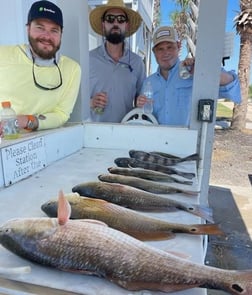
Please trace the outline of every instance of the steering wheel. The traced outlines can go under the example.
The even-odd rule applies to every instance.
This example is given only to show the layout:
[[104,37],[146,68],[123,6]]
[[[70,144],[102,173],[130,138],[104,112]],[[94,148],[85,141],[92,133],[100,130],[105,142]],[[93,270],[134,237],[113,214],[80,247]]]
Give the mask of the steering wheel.
[[151,113],[149,114],[144,114],[142,108],[135,108],[125,115],[121,122],[122,123],[130,124],[149,125],[158,125],[158,121],[156,119]]

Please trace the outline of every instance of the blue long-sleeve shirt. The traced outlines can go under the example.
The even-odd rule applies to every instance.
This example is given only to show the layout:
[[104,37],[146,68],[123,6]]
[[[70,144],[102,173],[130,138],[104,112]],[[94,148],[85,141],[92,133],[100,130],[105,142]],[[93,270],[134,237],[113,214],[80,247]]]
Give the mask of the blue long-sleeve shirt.
[[[191,112],[192,98],[193,77],[186,79],[179,78],[179,61],[178,59],[175,65],[169,72],[169,75],[167,80],[161,75],[159,67],[156,73],[151,75],[144,81],[142,89],[144,89],[146,83],[150,80],[153,90],[153,99],[154,101],[153,114],[160,124],[183,126],[189,126]],[[234,78],[232,82],[224,86],[219,86],[219,98],[224,98],[232,100],[236,103],[240,103],[241,99],[240,84],[237,76],[234,71],[230,71]]]

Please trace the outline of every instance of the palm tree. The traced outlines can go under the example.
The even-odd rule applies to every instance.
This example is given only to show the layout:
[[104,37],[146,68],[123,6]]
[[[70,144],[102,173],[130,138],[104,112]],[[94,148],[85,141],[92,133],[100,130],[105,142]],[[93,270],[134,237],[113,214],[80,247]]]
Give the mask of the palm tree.
[[153,27],[155,28],[159,26],[160,24],[160,0],[154,0],[154,5],[153,20]]
[[239,130],[243,130],[246,126],[246,119],[248,99],[249,89],[250,70],[252,54],[252,0],[240,0],[240,13],[235,17],[234,21],[236,26],[236,30],[240,37],[240,47],[239,70],[238,74],[240,80],[242,101],[240,105],[235,105],[233,111],[233,116],[231,124],[231,128]]
[[186,44],[188,53],[192,56],[195,56],[196,36],[196,32],[198,13],[198,8],[200,0],[175,0],[176,4],[179,6],[179,10],[175,11],[171,14],[171,19],[178,34],[181,41],[186,40]]

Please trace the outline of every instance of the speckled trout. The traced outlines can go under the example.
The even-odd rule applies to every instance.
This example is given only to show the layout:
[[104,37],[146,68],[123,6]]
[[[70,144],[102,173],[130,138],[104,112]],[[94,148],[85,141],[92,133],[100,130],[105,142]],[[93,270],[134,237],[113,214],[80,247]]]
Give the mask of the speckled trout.
[[[154,240],[169,239],[175,237],[175,233],[184,233],[196,235],[222,235],[223,233],[217,224],[181,224],[168,222],[160,219],[148,217],[148,216],[112,203],[100,199],[96,199],[85,197],[81,197],[76,192],[65,196],[71,207],[71,219],[95,219],[104,222],[109,226],[142,240]],[[57,217],[58,205],[58,198],[53,199],[48,201],[41,206],[41,209],[50,217]]]
[[168,293],[197,287],[222,290],[234,295],[252,295],[252,270],[242,271],[226,270],[194,263],[153,247],[126,234],[111,228],[98,221],[86,220],[69,220],[70,213],[70,207],[64,197],[60,194],[58,218],[22,218],[9,220],[0,226],[0,244],[15,254],[35,262],[62,270],[97,276],[104,278],[128,290],[134,291],[143,290],[154,290]]
[[166,194],[181,193],[194,196],[198,194],[199,192],[188,189],[183,189],[175,187],[173,187],[170,185],[160,183],[153,181],[142,179],[138,177],[121,175],[113,174],[102,174],[98,176],[98,179],[105,182],[118,183],[127,185],[141,189],[148,192],[160,194]]
[[141,161],[144,161],[161,165],[168,166],[176,165],[176,164],[187,161],[194,161],[199,159],[199,157],[197,153],[190,155],[186,157],[180,158],[171,158],[165,157],[161,155],[156,154],[138,150],[130,150],[129,153],[130,157],[133,158],[137,159]]
[[141,161],[137,159],[125,157],[119,157],[114,160],[114,163],[119,167],[126,167],[142,168],[146,169],[151,170],[162,172],[168,174],[175,174],[183,177],[189,179],[191,179],[195,177],[195,173],[193,173],[181,171],[178,170],[173,167],[161,165],[144,161]]
[[182,210],[200,217],[210,222],[213,222],[212,213],[211,208],[205,206],[201,206],[196,204],[187,203],[171,199],[167,197],[163,197],[159,195],[150,193],[130,186],[116,183],[111,183],[96,181],[92,182],[84,182],[76,185],[72,188],[72,192],[76,192],[83,196],[94,198],[103,199],[109,202],[122,206],[136,210],[145,211],[152,211],[171,212],[175,210]]

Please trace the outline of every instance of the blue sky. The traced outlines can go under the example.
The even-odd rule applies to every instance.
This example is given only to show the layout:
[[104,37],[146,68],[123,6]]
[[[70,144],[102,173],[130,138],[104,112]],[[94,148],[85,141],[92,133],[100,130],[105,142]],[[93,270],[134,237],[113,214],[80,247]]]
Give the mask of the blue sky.
[[[240,10],[239,4],[239,0],[228,0],[227,12],[226,23],[226,32],[234,32],[235,34],[233,53],[230,59],[226,60],[225,63],[225,69],[229,70],[233,69],[237,72],[238,68],[239,56],[240,37],[236,33],[233,20],[234,18]],[[175,10],[176,10],[175,1],[173,0],[161,0],[161,25],[172,25],[170,18],[170,13]],[[252,85],[252,74],[250,80]],[[153,68],[156,69],[156,67]]]

